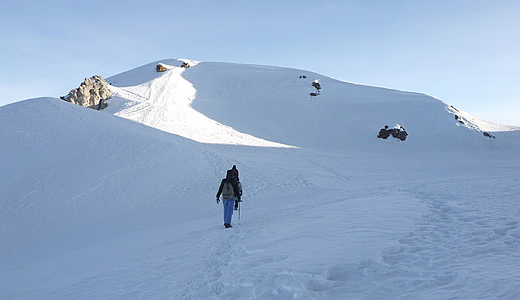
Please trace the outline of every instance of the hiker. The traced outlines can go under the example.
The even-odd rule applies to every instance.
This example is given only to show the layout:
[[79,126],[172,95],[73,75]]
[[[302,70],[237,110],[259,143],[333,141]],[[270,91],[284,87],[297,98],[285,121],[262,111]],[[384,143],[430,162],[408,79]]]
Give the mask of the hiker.
[[239,173],[236,167],[236,165],[233,165],[232,169],[231,169],[234,173],[235,179],[236,177],[237,182],[239,182]]
[[[238,189],[240,198],[242,195],[242,186],[239,179],[239,173],[235,165],[234,164],[231,170],[233,171],[238,184]],[[238,206],[241,201],[240,199],[236,199],[235,201],[234,210],[238,210]]]
[[240,197],[238,183],[235,177],[233,170],[228,170],[225,179],[223,179],[221,183],[218,191],[216,197],[217,205],[220,201],[220,196],[222,195],[223,204],[224,210],[224,227],[228,228],[232,227],[231,222],[233,211],[233,204],[235,203],[235,199],[240,202]]

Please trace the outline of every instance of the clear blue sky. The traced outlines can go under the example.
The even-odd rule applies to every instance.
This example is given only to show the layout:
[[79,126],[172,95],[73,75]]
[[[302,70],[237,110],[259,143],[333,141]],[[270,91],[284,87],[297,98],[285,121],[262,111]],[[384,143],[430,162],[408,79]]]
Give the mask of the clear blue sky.
[[484,119],[512,125],[520,125],[520,0],[420,1],[350,1],[346,0],[316,1],[298,0],[256,1],[152,1],[50,1],[0,0],[0,105],[35,97],[65,95],[88,77],[97,74],[108,77],[160,59],[181,58],[203,61],[246,63],[298,68],[316,72],[342,80],[428,94]]

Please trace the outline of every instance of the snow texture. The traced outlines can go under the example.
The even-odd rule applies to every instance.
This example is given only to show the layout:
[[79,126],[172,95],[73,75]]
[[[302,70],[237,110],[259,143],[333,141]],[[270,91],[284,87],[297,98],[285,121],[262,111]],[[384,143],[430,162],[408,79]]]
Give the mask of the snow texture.
[[[114,94],[104,111],[89,110],[54,98],[33,99],[0,107],[0,299],[518,299],[520,295],[520,184],[520,128],[486,122],[427,95],[352,84],[307,71],[276,67],[163,59],[107,79]],[[232,229],[223,229],[222,206],[214,202],[221,178],[236,163],[244,191],[240,219],[235,211]],[[379,128],[401,124],[409,134],[406,141],[377,139]],[[320,80],[320,96],[310,97],[313,80]],[[169,69],[161,74],[154,70],[159,62]],[[484,137],[483,131],[492,132],[495,139]],[[182,62],[188,62],[191,68],[180,68]]]

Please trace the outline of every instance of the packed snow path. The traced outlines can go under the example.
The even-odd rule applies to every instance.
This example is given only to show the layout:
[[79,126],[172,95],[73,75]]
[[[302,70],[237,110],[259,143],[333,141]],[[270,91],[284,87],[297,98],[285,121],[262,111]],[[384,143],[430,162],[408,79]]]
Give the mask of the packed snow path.
[[[232,230],[222,227],[221,205],[214,204],[211,196],[205,203],[215,206],[215,217],[132,234],[115,241],[97,244],[78,251],[108,255],[107,266],[89,269],[89,261],[82,263],[93,275],[56,289],[24,294],[18,294],[19,298],[41,298],[172,299],[405,299],[516,299],[520,290],[520,229],[517,222],[520,212],[516,197],[520,192],[513,169],[519,170],[520,165],[498,160],[479,166],[470,163],[473,158],[458,158],[440,163],[404,158],[398,162],[388,163],[389,157],[373,158],[369,164],[349,156],[323,154],[319,169],[315,160],[316,153],[294,150],[263,151],[262,164],[250,161],[261,152],[256,149],[233,154],[249,168],[241,170],[246,192],[240,221],[234,215]],[[276,166],[270,166],[275,174],[285,174],[285,179],[272,180],[264,169],[271,156],[275,157],[284,156]],[[73,251],[64,257],[72,260],[51,261],[47,267],[59,270],[81,256]],[[380,162],[386,162],[385,168],[377,167]],[[335,165],[349,166],[331,169]]]
[[[168,70],[163,73],[157,73],[152,66],[148,65],[137,69],[132,77],[128,77],[128,74],[116,76],[109,79],[114,85],[110,88],[115,92],[110,101],[110,106],[105,111],[146,125],[204,143],[230,144],[272,147],[292,147],[284,144],[267,141],[238,131],[230,127],[211,119],[192,108],[191,104],[196,97],[196,91],[190,82],[184,79],[181,75],[187,69],[174,66],[167,66]],[[229,118],[240,118],[238,114],[232,105],[227,105]],[[136,77],[146,82],[135,85]]]

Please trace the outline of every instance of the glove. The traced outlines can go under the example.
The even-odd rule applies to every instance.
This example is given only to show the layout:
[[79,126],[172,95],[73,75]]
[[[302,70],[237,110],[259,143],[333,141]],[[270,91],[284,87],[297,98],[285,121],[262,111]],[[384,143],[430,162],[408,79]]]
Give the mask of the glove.
[[218,196],[216,199],[217,204],[219,204],[220,200]]

